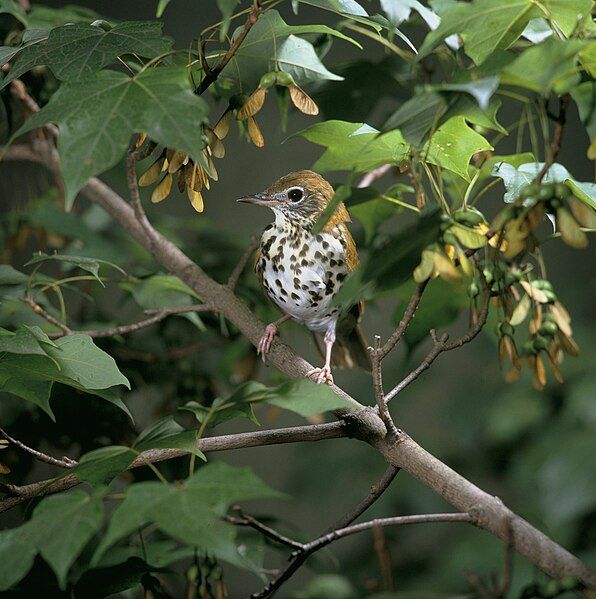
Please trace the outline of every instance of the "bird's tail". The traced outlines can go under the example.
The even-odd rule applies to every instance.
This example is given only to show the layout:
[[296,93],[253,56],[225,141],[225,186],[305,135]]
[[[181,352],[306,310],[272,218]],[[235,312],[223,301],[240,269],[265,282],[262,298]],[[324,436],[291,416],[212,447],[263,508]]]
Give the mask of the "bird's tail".
[[[338,333],[336,340],[333,346],[331,357],[332,368],[351,368],[358,367],[370,373],[371,369],[370,355],[367,349],[368,344],[359,325],[356,325],[351,331],[344,333]],[[317,346],[323,358],[325,354],[325,349],[324,345],[316,335],[313,335],[317,343]]]

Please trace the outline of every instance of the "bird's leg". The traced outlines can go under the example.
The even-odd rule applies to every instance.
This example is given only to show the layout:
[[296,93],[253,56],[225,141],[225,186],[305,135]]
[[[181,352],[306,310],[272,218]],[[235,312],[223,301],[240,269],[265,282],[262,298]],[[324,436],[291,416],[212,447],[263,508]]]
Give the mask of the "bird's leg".
[[333,377],[331,373],[331,357],[333,345],[335,341],[335,323],[325,332],[324,341],[326,350],[325,353],[325,362],[323,368],[316,368],[308,372],[306,376],[318,384],[326,383],[330,384],[334,383]]
[[273,341],[278,332],[278,326],[285,322],[292,317],[288,315],[284,315],[283,317],[267,325],[263,334],[257,346],[257,354],[261,356],[264,364],[267,364],[268,356]]

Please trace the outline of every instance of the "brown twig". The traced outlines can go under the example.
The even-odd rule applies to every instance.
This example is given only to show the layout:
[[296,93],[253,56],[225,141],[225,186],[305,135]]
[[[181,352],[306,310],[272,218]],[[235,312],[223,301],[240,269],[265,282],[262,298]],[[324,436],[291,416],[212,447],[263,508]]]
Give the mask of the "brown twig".
[[253,0],[253,6],[243,27],[239,34],[233,41],[225,55],[221,59],[214,67],[205,73],[205,75],[196,91],[198,95],[203,94],[206,89],[218,78],[220,74],[236,53],[242,44],[251,29],[257,21],[262,11],[262,4],[263,0]]
[[394,164],[385,164],[370,171],[363,175],[356,187],[361,188],[369,187],[371,185],[377,180],[383,176],[390,171]]
[[11,443],[26,452],[30,454],[38,460],[49,464],[69,469],[76,465],[77,461],[69,458],[65,456],[61,459],[55,458],[32,448],[26,445],[20,441],[10,436],[7,432],[0,428],[0,434]]
[[376,484],[372,486],[367,496],[362,500],[349,512],[337,521],[330,527],[322,533],[324,535],[341,528],[344,528],[349,525],[367,510],[377,501],[386,490],[399,472],[401,469],[390,465],[386,470],[381,478]]
[[381,341],[380,336],[375,335],[374,342],[374,347],[368,347],[371,360],[373,385],[375,397],[380,416],[386,427],[387,433],[392,440],[398,436],[399,432],[393,421],[384,398],[384,393],[382,380],[381,353]]
[[234,506],[233,508],[239,516],[238,518],[227,515],[223,518],[228,522],[237,526],[243,526],[250,527],[260,532],[265,536],[283,545],[296,549],[302,549],[303,544],[293,540],[281,534],[249,515],[244,513],[240,506]]
[[556,160],[560,151],[562,138],[566,122],[566,115],[570,99],[570,93],[564,93],[560,99],[560,104],[559,113],[555,120],[556,121],[552,139],[550,145],[550,151],[542,168],[535,179],[535,183],[540,183]]
[[474,523],[472,516],[466,513],[444,513],[442,514],[429,514],[376,519],[335,530],[308,543],[303,544],[301,548],[292,554],[292,561],[281,574],[267,585],[259,592],[251,595],[252,599],[265,599],[273,596],[277,591],[302,565],[312,554],[329,544],[337,540],[365,530],[373,529],[378,527],[438,522],[459,522]]
[[403,316],[398,325],[384,345],[379,350],[378,355],[380,361],[396,346],[396,344],[400,341],[408,326],[414,316],[422,297],[424,291],[428,283],[428,279],[418,285],[410,299]]
[[21,300],[29,305],[35,313],[43,317],[46,321],[60,329],[62,332],[55,335],[57,336],[61,336],[73,334],[73,331],[64,323],[50,314],[37,303],[31,296],[27,294]]
[[252,236],[249,244],[231,274],[228,280],[227,285],[230,290],[234,291],[237,285],[239,279],[246,266],[247,263],[259,244],[259,240],[256,236]]
[[[197,448],[204,453],[270,445],[300,442],[311,442],[346,437],[350,434],[350,426],[341,420],[337,422],[293,427],[201,438],[197,444]],[[45,480],[22,486],[11,485],[10,496],[0,500],[0,514],[32,498],[60,492],[78,485],[81,481],[73,474],[62,478]],[[187,455],[188,451],[176,448],[170,449],[154,449],[146,451],[136,457],[128,469],[145,466],[149,463],[155,463]]]
[[394,585],[391,561],[391,556],[382,527],[373,527],[374,544],[374,548],[381,573],[383,581],[384,591],[390,591],[394,590]]

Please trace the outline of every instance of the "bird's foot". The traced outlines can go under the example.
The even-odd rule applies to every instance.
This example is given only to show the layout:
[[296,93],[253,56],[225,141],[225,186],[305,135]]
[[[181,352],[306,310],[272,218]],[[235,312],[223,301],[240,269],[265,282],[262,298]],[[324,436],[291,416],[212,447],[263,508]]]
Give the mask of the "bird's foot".
[[274,324],[267,325],[263,334],[258,344],[257,349],[257,354],[261,356],[264,364],[267,364],[269,352],[273,341],[278,332],[277,326]]
[[331,371],[331,367],[325,366],[321,368],[317,368],[313,369],[306,373],[306,377],[314,381],[315,383],[320,384],[326,383],[330,385],[334,384],[334,380]]

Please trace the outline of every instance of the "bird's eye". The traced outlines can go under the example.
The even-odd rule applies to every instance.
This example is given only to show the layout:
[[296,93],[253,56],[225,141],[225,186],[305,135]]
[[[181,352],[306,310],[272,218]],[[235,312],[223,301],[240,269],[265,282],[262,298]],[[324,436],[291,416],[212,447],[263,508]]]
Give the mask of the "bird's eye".
[[301,188],[297,187],[289,189],[288,192],[288,197],[290,201],[294,202],[298,202],[303,199],[303,192]]

